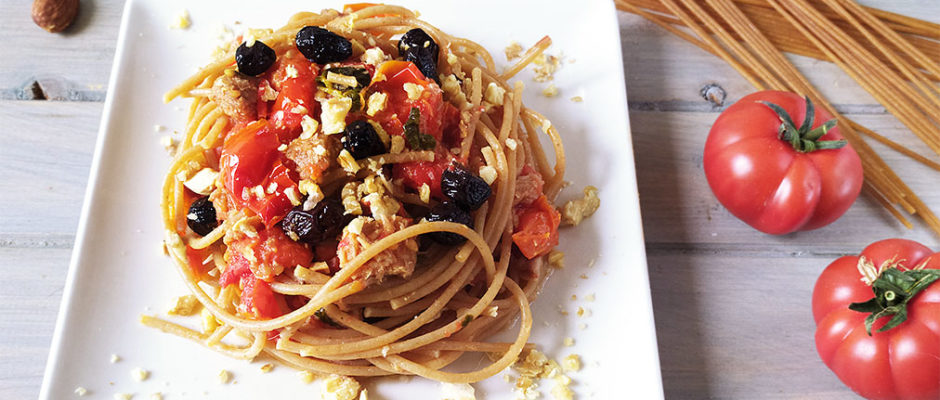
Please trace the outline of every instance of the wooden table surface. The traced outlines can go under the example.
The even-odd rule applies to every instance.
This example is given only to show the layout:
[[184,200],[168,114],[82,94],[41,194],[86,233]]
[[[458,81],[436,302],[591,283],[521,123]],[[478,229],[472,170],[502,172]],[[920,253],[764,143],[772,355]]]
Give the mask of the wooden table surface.
[[[857,399],[817,358],[809,298],[818,273],[836,256],[856,252],[872,241],[893,236],[914,239],[938,249],[938,237],[919,224],[908,231],[870,198],[862,196],[842,219],[823,229],[783,236],[762,235],[731,216],[712,196],[702,172],[702,148],[709,127],[722,109],[699,96],[703,85],[718,83],[727,94],[726,106],[752,91],[750,85],[725,63],[632,14],[619,13],[626,79],[663,380],[667,399]],[[38,392],[61,298],[112,61],[123,0],[84,0],[78,21],[64,34],[48,34],[31,23],[29,0],[0,1],[0,33],[5,50],[0,60],[0,168],[6,175],[0,182],[0,347],[0,399],[34,399]],[[802,57],[790,57],[840,110],[863,124],[926,155],[930,152],[902,125],[834,65]],[[939,175],[874,142],[873,146],[926,203],[940,212]],[[863,3],[940,23],[940,2],[933,0],[868,0]]]

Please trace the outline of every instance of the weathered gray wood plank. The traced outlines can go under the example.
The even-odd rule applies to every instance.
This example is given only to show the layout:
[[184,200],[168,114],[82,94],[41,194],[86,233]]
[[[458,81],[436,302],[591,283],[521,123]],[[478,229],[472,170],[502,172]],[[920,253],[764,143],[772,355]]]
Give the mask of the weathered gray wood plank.
[[857,398],[822,363],[815,352],[814,337],[815,328],[810,303],[812,289],[819,272],[832,260],[828,257],[793,257],[739,256],[729,253],[709,255],[705,263],[699,254],[654,254],[649,257],[651,285],[665,392],[668,399],[782,399],[805,398],[832,400]]
[[50,245],[71,248],[71,242],[57,244],[57,240],[74,235],[84,193],[96,137],[102,104],[91,102],[18,101],[0,100],[0,130],[0,170],[4,171],[4,178],[0,182],[0,246],[10,245],[7,241],[26,241],[35,246]]
[[0,2],[0,33],[9,51],[0,60],[0,99],[35,99],[33,83],[38,81],[40,90],[46,99],[77,101],[103,101],[112,62],[124,0],[98,0],[81,2],[79,14],[73,24],[60,34],[50,34],[35,25],[31,18],[31,1],[16,0]]
[[0,287],[0,370],[0,399],[22,399],[37,398],[61,296],[71,248],[19,248],[2,246],[0,250],[0,268],[3,272],[3,283]]

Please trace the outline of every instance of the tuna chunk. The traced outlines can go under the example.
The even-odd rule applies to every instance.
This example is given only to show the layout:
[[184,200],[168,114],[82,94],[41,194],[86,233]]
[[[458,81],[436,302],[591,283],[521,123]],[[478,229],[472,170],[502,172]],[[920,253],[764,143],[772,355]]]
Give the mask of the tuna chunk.
[[535,169],[528,165],[525,165],[516,180],[516,189],[513,198],[513,205],[528,205],[540,197],[543,193],[544,182],[541,176]]
[[332,161],[336,159],[341,149],[341,144],[339,141],[339,135],[330,135],[316,134],[311,137],[306,139],[300,138],[293,140],[285,151],[285,156],[296,164],[296,169],[302,179],[308,179],[318,183],[322,175],[331,165]]
[[236,74],[231,76],[223,75],[216,79],[209,94],[209,98],[219,106],[225,114],[238,122],[255,120],[257,116],[258,82],[258,78],[247,77]]
[[[370,217],[359,217],[354,220],[343,230],[342,237],[337,249],[341,268],[346,268],[353,259],[367,248],[384,237],[401,230],[412,224],[410,219],[396,215],[389,218],[374,219]],[[357,272],[353,274],[352,279],[365,281],[369,283],[380,282],[387,276],[392,275],[407,278],[411,275],[415,267],[418,245],[415,238],[411,238],[381,252],[363,265]]]

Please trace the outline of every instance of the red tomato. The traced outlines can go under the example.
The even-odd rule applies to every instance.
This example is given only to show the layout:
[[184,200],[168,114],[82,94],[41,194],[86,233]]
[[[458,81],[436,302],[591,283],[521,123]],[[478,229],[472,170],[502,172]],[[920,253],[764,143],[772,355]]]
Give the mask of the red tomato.
[[439,199],[444,199],[441,187],[441,178],[444,172],[451,164],[453,157],[450,152],[438,146],[438,150],[433,161],[423,162],[400,163],[393,166],[393,177],[396,179],[401,179],[404,186],[416,190],[420,189],[423,184],[427,184],[433,197]]
[[255,277],[250,270],[248,262],[240,255],[236,253],[231,256],[229,265],[223,273],[220,279],[220,284],[224,287],[237,283],[241,286],[240,303],[237,310],[241,313],[267,319],[275,318],[283,314],[285,310],[281,305],[284,301],[281,295],[274,293],[267,283]]
[[[419,132],[433,136],[439,142],[442,138],[445,124],[457,125],[452,121],[444,121],[445,114],[451,118],[460,117],[453,105],[443,101],[442,91],[434,81],[425,79],[423,75],[412,62],[392,60],[384,62],[377,67],[376,75],[385,76],[384,80],[376,80],[370,85],[368,93],[383,92],[388,96],[386,107],[374,116],[374,120],[380,123],[389,135],[403,135],[403,126],[408,119],[410,110],[415,107],[420,110]],[[422,88],[420,96],[416,100],[409,99],[408,94],[403,88],[406,83],[415,84]],[[455,110],[445,110],[449,107]]]
[[558,228],[560,224],[560,213],[548,201],[543,194],[535,201],[520,212],[518,225],[514,228],[513,241],[526,258],[531,259],[546,253],[558,244]]
[[[711,189],[721,204],[737,217],[762,232],[773,234],[784,234],[796,231],[816,229],[831,223],[840,217],[851,205],[859,194],[863,179],[861,163],[857,153],[847,144],[840,148],[809,151],[803,146],[806,142],[797,142],[803,150],[797,150],[790,142],[780,138],[781,117],[761,101],[776,104],[792,117],[795,128],[801,128],[808,113],[806,100],[793,93],[774,91],[761,91],[744,97],[721,114],[712,127],[705,145],[704,156],[704,170]],[[822,147],[843,139],[837,126],[818,139]],[[826,110],[816,109],[812,128],[817,128],[833,118]],[[802,129],[803,134],[810,129]]]
[[[250,209],[259,215],[267,226],[273,226],[292,208],[292,204],[287,196],[282,193],[292,187],[296,190],[297,185],[290,172],[281,159],[281,153],[276,149],[281,143],[265,121],[261,120],[252,123],[226,138],[220,157],[220,167],[224,185],[231,199],[236,205]],[[264,196],[259,198],[254,192],[255,186],[260,186],[264,191]],[[272,193],[267,193],[267,188],[276,188]]]
[[300,123],[304,115],[314,116],[319,114],[319,104],[314,98],[316,90],[316,79],[319,74],[319,67],[309,61],[298,52],[294,51],[279,57],[270,79],[272,87],[279,92],[269,113],[272,130],[276,133],[279,140],[285,143],[299,136],[302,130]]
[[[871,244],[857,256],[845,256],[836,260],[825,269],[816,282],[812,300],[813,313],[817,326],[815,338],[817,350],[823,362],[849,387],[862,396],[871,399],[898,400],[917,399],[940,399],[940,281],[934,282],[910,296],[898,295],[904,291],[890,290],[894,294],[890,296],[879,288],[897,274],[911,274],[910,270],[922,266],[924,271],[940,270],[940,253],[936,253],[916,242],[900,239],[888,239]],[[866,318],[869,313],[851,310],[848,305],[869,302],[874,296],[885,302],[892,297],[897,301],[908,297],[906,307],[907,317],[905,321],[882,332],[878,332],[895,317],[889,313],[873,321],[870,336],[866,330]],[[874,289],[860,279],[859,263],[873,269],[882,266],[886,267]]]

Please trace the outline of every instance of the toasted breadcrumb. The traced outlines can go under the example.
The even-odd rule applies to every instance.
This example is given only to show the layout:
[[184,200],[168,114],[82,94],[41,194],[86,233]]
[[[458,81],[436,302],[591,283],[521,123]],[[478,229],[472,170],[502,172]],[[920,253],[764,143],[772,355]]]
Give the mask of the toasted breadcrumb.
[[580,96],[575,96],[570,98],[571,101],[574,102],[578,103],[583,102],[583,98]]
[[479,173],[480,177],[489,185],[492,185],[494,181],[498,178],[498,171],[493,167],[488,165],[480,168]]
[[272,371],[274,367],[274,365],[270,363],[266,363],[260,367],[261,372],[264,373],[268,373]]
[[499,85],[494,82],[490,82],[486,88],[484,94],[484,100],[489,103],[493,105],[500,106],[504,104],[504,98],[506,91],[503,87]]
[[564,225],[569,225],[576,226],[581,223],[584,219],[591,216],[600,207],[600,200],[598,196],[598,189],[593,186],[586,186],[583,190],[583,198],[569,201],[562,208],[562,217]]
[[228,384],[231,380],[232,378],[232,374],[228,371],[224,369],[219,372],[218,376],[219,382],[223,384]]
[[564,268],[565,264],[565,254],[561,251],[554,249],[548,253],[548,259],[549,265],[556,269],[560,269]]
[[542,95],[549,98],[554,97],[558,95],[559,91],[555,85],[550,83],[547,87],[542,90]]
[[132,399],[133,395],[134,394],[124,393],[115,393],[112,397],[116,400],[128,400]]
[[541,395],[537,390],[539,379],[551,379],[556,383],[551,391],[554,398],[568,400],[573,399],[573,393],[569,387],[571,379],[565,375],[561,366],[555,361],[547,357],[537,350],[533,349],[522,355],[512,367],[520,376],[516,379],[514,390],[518,398],[529,400],[537,398]]
[[324,384],[325,392],[320,395],[323,400],[355,400],[358,398],[360,391],[360,384],[354,378],[333,374],[328,377]]
[[508,61],[512,60],[521,56],[521,55],[524,50],[522,46],[516,41],[512,41],[504,50],[505,55],[507,60]]
[[186,316],[190,316],[201,310],[201,305],[198,300],[194,295],[184,295],[176,298],[174,305],[171,309],[167,311],[167,314],[171,315]]
[[79,386],[75,388],[74,393],[80,397],[85,396],[90,393],[87,389],[81,386]]
[[308,384],[314,381],[316,377],[315,374],[310,371],[309,371],[303,370],[305,371],[300,371],[298,374],[302,382]]
[[120,361],[121,361],[121,357],[116,354],[111,354],[110,359],[110,363],[116,363]]
[[460,384],[455,384],[442,382],[441,387],[441,400],[476,400],[475,389],[471,385],[466,383]]
[[574,372],[579,371],[581,367],[581,363],[579,355],[575,354],[571,354],[566,357],[562,360],[562,366],[565,372]]
[[191,25],[191,19],[188,10],[184,9],[175,17],[173,24],[169,25],[171,29],[179,29],[183,30],[188,29]]
[[134,380],[138,382],[141,382],[146,380],[149,378],[150,372],[141,368],[137,367],[139,368],[136,368],[131,371],[131,375]]
[[563,341],[564,346],[569,347],[570,347],[574,345],[575,341],[572,337],[565,337]]
[[533,79],[538,82],[544,82],[553,80],[554,74],[561,66],[561,56],[556,56],[543,53],[532,61],[535,65],[534,69],[535,75]]

